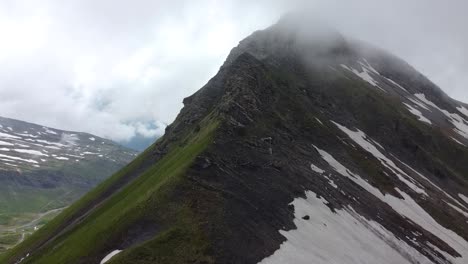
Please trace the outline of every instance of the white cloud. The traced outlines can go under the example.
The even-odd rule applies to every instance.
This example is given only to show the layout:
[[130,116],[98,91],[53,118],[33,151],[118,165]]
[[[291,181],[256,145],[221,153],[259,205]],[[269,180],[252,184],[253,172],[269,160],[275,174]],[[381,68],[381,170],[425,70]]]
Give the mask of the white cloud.
[[152,136],[163,132],[163,125],[172,122],[182,105],[182,99],[199,89],[216,73],[231,49],[243,38],[255,30],[263,28],[275,22],[284,11],[306,2],[316,10],[313,16],[320,16],[348,34],[375,43],[400,55],[428,75],[455,98],[468,101],[468,94],[464,88],[468,82],[466,58],[468,42],[463,11],[466,4],[455,0],[445,3],[418,0],[408,1],[401,0],[388,2],[364,0],[345,1],[331,0],[291,1],[203,0],[197,1],[103,0],[99,1],[83,0],[60,1],[56,0],[0,0],[0,7],[0,108],[0,115],[24,120],[64,129],[83,131],[121,141],[128,140],[136,135]]

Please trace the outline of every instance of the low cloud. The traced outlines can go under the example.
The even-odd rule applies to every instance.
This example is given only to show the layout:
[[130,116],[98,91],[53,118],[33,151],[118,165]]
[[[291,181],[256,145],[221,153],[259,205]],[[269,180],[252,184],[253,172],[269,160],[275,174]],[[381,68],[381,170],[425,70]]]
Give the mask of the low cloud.
[[248,1],[244,0],[230,1],[203,0],[197,1],[104,0],[100,1],[83,0],[57,1],[7,0],[0,3],[0,105],[0,115],[38,123],[62,129],[84,131],[119,141],[127,141],[137,136],[152,137],[163,133],[165,125],[171,123],[182,106],[182,99],[199,89],[216,73],[231,49],[242,39],[255,30],[264,28],[273,23],[285,12],[301,7],[309,9],[311,15],[327,22],[345,34],[370,42],[389,50],[408,61],[438,84],[454,98],[467,101],[468,67],[467,60],[468,34],[464,27],[468,22],[463,13],[468,7],[467,2],[453,0],[448,2],[415,0],[411,1],[396,0],[387,2],[366,0],[340,1],[336,0],[310,1]]

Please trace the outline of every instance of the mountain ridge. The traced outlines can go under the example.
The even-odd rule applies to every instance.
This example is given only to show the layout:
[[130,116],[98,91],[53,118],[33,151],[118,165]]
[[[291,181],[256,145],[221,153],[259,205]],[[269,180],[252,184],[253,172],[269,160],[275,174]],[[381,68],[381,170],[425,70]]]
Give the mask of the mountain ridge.
[[[109,263],[328,263],[463,263],[468,257],[468,182],[465,162],[468,158],[465,110],[464,106],[442,94],[439,88],[401,60],[394,61],[385,54],[366,56],[344,41],[332,46],[322,46],[308,55],[302,52],[308,45],[297,47],[294,41],[269,29],[256,33],[234,49],[216,76],[197,92],[184,100],[184,106],[174,123],[167,127],[165,135],[129,165],[99,186],[1,259],[7,263],[99,263],[112,253]],[[292,49],[282,49],[284,42]]]

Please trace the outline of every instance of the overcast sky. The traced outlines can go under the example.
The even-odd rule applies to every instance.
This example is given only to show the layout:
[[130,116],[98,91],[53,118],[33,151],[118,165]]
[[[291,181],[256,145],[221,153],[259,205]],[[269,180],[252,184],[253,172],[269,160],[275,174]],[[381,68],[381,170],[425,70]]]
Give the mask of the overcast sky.
[[165,124],[171,123],[182,106],[182,99],[200,88],[216,73],[231,49],[242,39],[255,30],[264,28],[275,22],[284,13],[299,7],[304,8],[306,1],[312,17],[317,16],[334,26],[343,33],[387,49],[406,60],[436,83],[453,98],[468,102],[468,15],[468,1],[462,0],[345,0],[259,0],[255,1],[241,0],[173,0],[169,1],[159,0],[0,0],[0,116],[15,118],[63,129],[88,132],[118,141],[128,140],[137,135],[149,137],[163,133]]

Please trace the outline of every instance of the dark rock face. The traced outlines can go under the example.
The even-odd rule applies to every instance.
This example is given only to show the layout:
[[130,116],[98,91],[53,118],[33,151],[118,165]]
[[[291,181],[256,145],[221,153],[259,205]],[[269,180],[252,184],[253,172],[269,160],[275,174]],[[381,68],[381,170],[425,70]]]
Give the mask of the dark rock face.
[[[282,64],[273,66],[257,59],[248,53],[244,53],[230,66],[232,70],[224,88],[229,98],[221,107],[226,116],[227,124],[221,128],[211,155],[215,166],[208,172],[192,172],[202,181],[208,182],[223,193],[232,194],[223,198],[227,214],[217,229],[212,231],[213,241],[221,241],[214,247],[225,249],[216,256],[220,263],[256,263],[275,252],[285,238],[273,230],[287,230],[296,228],[292,223],[295,213],[287,208],[294,198],[303,196],[305,191],[311,191],[327,200],[331,210],[341,210],[349,206],[368,219],[378,222],[400,239],[407,242],[417,238],[422,244],[417,249],[426,257],[437,263],[445,261],[445,257],[425,246],[425,242],[435,245],[454,257],[460,254],[444,241],[416,224],[410,222],[402,215],[354,183],[345,180],[332,168],[325,170],[340,189],[330,187],[327,179],[310,170],[310,164],[319,164],[321,168],[330,167],[315,150],[314,145],[324,148],[349,169],[355,172],[382,192],[403,199],[395,189],[403,190],[421,204],[443,226],[455,231],[466,240],[466,217],[445,207],[440,207],[440,201],[448,198],[437,189],[426,185],[430,199],[422,197],[402,182],[390,171],[338,129],[331,121],[335,121],[352,129],[358,128],[385,148],[386,154],[397,163],[401,160],[428,177],[452,196],[466,192],[466,178],[457,176],[466,173],[466,167],[458,167],[459,171],[450,175],[439,173],[445,167],[455,168],[468,158],[465,150],[439,130],[417,123],[412,115],[406,111],[396,90],[401,88],[384,84],[385,90],[380,90],[345,70],[307,68],[302,72],[290,72],[302,68],[300,58],[290,59],[300,64]],[[417,180],[418,175],[400,162],[399,167]],[[418,232],[425,235],[411,238],[411,232]],[[446,149],[445,158],[441,154],[440,149]],[[461,227],[454,226],[451,221],[456,221]],[[460,151],[450,151],[455,147]],[[345,189],[346,195],[339,192]]]
[[[88,206],[83,221],[77,221],[68,228],[83,229],[96,228],[98,233],[111,232],[116,239],[108,240],[89,251],[74,255],[59,255],[71,263],[97,263],[113,249],[124,249],[111,263],[260,263],[303,263],[296,258],[298,252],[312,263],[324,263],[336,261],[358,263],[374,260],[378,263],[461,263],[468,258],[468,183],[468,115],[465,105],[449,98],[436,86],[406,63],[387,53],[327,31],[309,34],[307,28],[283,21],[270,28],[254,33],[233,50],[218,74],[196,93],[184,100],[184,107],[175,122],[166,129],[166,135],[148,153],[143,164],[133,171],[134,183],[127,181],[127,188],[108,188],[109,195],[101,197],[97,206]],[[175,150],[191,144],[193,138],[199,138],[212,119],[220,121],[211,140],[205,149],[196,155],[177,182],[155,192],[155,196],[164,196],[164,200],[150,199],[142,205],[151,209],[115,231],[92,225],[93,216],[117,214],[106,208],[118,205],[110,197],[125,192],[126,197],[131,194],[131,188],[148,177],[146,171],[150,163],[165,164]],[[30,242],[31,261],[43,261],[60,251],[48,251],[56,246],[79,247],[70,237],[75,234],[67,231]],[[186,216],[170,209],[188,206],[194,226],[190,230],[200,230],[203,242],[188,239],[173,230],[177,220]],[[314,255],[320,246],[315,230],[321,230],[323,243],[345,241],[349,246],[364,245],[340,259],[340,251],[330,255],[326,248]],[[294,238],[313,237],[290,254],[287,249],[301,244]],[[169,176],[171,171],[163,171],[153,177]],[[167,209],[162,213],[150,214],[156,209]],[[180,251],[173,255],[167,245]],[[21,256],[26,248],[10,259]],[[122,215],[131,218],[135,215],[129,213]],[[315,42],[317,36],[325,38]]]

